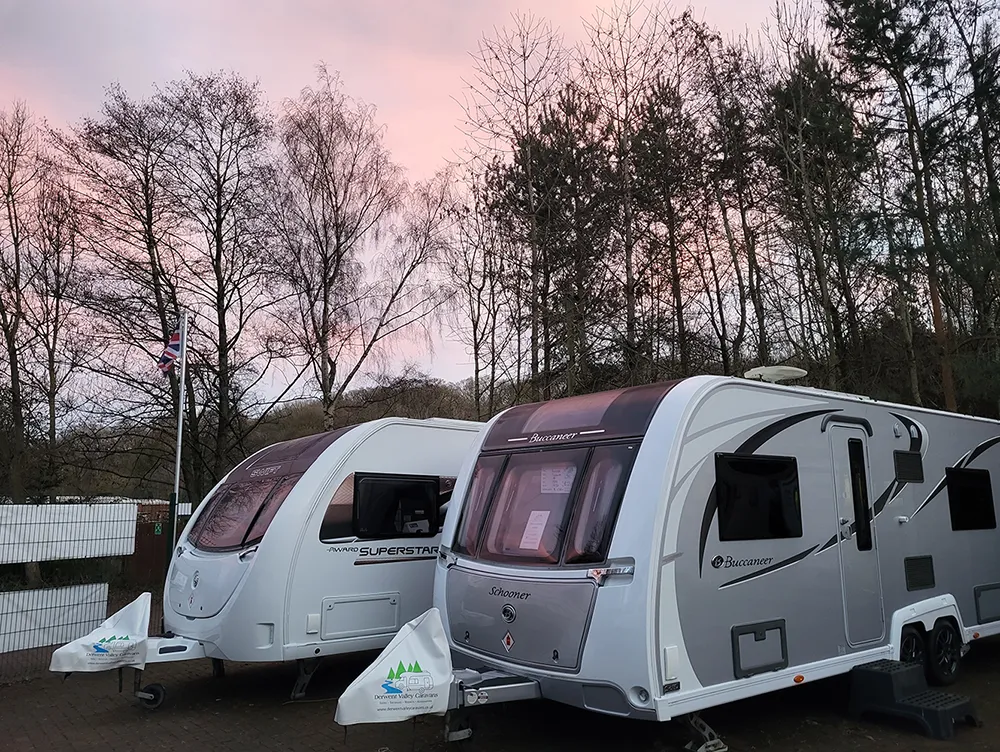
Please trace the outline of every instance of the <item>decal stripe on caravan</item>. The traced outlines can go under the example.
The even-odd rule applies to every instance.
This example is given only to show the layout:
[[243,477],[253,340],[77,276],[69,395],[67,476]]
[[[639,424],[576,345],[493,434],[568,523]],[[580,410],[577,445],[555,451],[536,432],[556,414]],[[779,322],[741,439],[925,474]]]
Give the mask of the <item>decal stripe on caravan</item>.
[[[819,409],[805,412],[785,417],[766,426],[751,436],[735,450],[736,454],[753,453],[770,439],[787,429],[810,418],[839,411],[839,409]],[[718,507],[716,484],[713,483],[704,512],[700,534],[699,549],[699,575],[702,574],[707,541],[712,522],[717,515]]]

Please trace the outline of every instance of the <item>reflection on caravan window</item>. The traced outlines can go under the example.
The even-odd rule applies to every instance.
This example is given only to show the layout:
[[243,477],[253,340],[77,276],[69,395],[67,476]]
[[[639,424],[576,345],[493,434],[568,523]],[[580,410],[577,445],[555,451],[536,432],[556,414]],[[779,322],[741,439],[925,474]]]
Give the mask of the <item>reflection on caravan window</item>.
[[283,478],[267,478],[224,484],[205,502],[205,509],[199,516],[188,537],[194,546],[202,550],[230,550],[249,545],[261,538],[277,510],[300,476],[296,475]]
[[797,466],[795,458],[721,454],[716,454],[716,491],[718,506],[719,541],[735,541],[795,538],[802,536],[802,527]]
[[260,541],[282,503],[301,476],[296,475],[285,477],[278,481],[273,490],[262,505],[245,538],[244,544],[249,545]]
[[353,526],[354,473],[350,473],[344,480],[333,495],[325,513],[320,530],[319,537],[322,542],[330,542],[334,540],[354,537]]
[[634,447],[629,444],[596,448],[591,458],[587,475],[575,513],[576,517],[566,557],[566,564],[593,563],[602,561],[606,556],[614,522],[624,489],[624,481],[634,455]]
[[457,553],[470,554],[475,553],[481,525],[495,480],[504,460],[502,456],[479,457],[472,479],[465,506],[453,548]]
[[439,478],[410,478],[389,476],[355,475],[354,532],[358,537],[371,539],[434,535],[438,532]]
[[570,449],[549,451],[511,456],[493,503],[479,556],[488,559],[519,559],[545,563],[558,563],[570,497],[576,476],[582,471],[589,449]]
[[[326,543],[341,540],[355,538],[354,522],[355,474],[351,473],[342,482],[328,504],[319,532],[320,541]],[[456,482],[455,477],[440,477],[439,482],[437,502],[439,507],[448,503]],[[444,514],[441,511],[437,527],[439,528]],[[395,530],[388,537],[401,537]]]

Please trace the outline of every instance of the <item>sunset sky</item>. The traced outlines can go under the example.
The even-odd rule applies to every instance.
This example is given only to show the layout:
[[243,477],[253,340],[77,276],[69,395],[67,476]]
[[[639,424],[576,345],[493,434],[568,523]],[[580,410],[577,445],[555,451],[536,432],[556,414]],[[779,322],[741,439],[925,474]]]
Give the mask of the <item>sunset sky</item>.
[[[341,74],[347,92],[376,105],[392,152],[414,180],[429,177],[461,148],[464,139],[458,128],[464,77],[471,76],[470,55],[482,35],[508,23],[513,12],[529,12],[548,18],[572,43],[583,36],[582,18],[591,18],[596,8],[612,3],[587,0],[286,0],[282,2],[243,0],[0,0],[0,107],[7,107],[16,99],[24,99],[35,112],[57,127],[97,112],[106,85],[116,80],[134,96],[146,95],[153,85],[182,75],[184,70],[230,69],[259,80],[269,99],[277,103],[314,82],[317,62]],[[695,16],[717,27],[726,36],[757,28],[770,17],[774,0],[700,0],[691,5]],[[439,342],[433,360],[420,358],[435,376],[455,381],[469,375],[469,361],[460,344]],[[685,3],[670,6],[679,14]]]

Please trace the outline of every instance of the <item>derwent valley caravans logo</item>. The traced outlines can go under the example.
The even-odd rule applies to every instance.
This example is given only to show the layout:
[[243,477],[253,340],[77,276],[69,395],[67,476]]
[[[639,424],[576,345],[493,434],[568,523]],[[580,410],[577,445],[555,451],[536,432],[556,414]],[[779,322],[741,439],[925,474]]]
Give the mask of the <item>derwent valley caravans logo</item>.
[[768,566],[773,561],[773,557],[757,558],[735,559],[731,556],[726,556],[716,555],[711,561],[712,567],[716,569],[725,569],[747,567],[751,567]]
[[111,636],[102,638],[92,643],[86,654],[86,661],[92,666],[98,666],[137,662],[139,658],[140,645],[127,634],[120,635],[112,634]]
[[93,645],[94,652],[100,654],[107,654],[116,648],[127,647],[131,641],[129,635],[119,636],[113,636],[101,639]]
[[380,695],[376,695],[376,699],[387,696],[421,695],[434,689],[434,681],[430,672],[423,671],[417,661],[405,666],[401,660],[397,668],[389,670],[386,681],[382,685],[384,692]]

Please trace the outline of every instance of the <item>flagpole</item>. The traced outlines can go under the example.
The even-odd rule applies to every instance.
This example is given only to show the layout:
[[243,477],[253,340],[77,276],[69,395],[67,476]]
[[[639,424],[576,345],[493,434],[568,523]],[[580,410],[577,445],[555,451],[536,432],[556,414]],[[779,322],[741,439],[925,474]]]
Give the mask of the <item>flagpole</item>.
[[183,422],[185,407],[186,387],[186,377],[188,326],[188,312],[183,310],[181,314],[179,359],[181,365],[179,377],[179,395],[177,421],[176,446],[173,492],[171,496],[169,508],[168,537],[169,544],[167,563],[168,568],[177,538],[177,525],[181,468],[183,428]]

